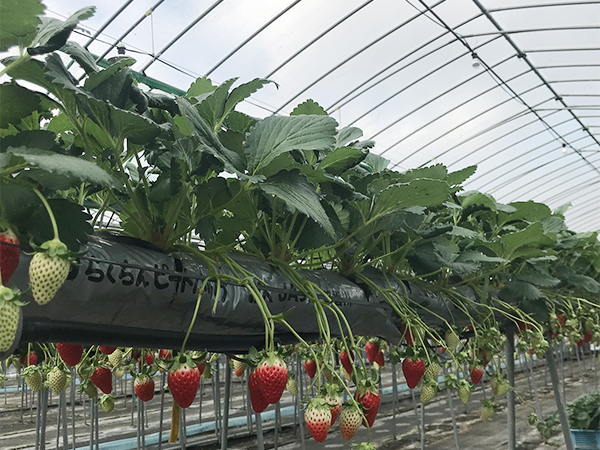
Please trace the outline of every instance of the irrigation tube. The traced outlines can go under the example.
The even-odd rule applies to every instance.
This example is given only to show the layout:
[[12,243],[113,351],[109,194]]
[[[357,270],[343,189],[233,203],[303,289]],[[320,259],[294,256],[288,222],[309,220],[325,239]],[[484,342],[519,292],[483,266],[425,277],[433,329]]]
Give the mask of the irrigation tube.
[[546,353],[547,364],[550,375],[559,416],[562,430],[565,440],[567,450],[574,450],[573,444],[564,403],[564,398],[561,394],[560,389],[560,383],[554,355],[554,348],[550,347]]

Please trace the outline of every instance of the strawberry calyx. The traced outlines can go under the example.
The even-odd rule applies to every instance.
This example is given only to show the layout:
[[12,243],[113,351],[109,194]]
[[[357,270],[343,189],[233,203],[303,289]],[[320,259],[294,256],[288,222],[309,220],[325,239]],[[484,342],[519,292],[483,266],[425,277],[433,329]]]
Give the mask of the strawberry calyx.
[[7,287],[3,285],[0,285],[0,308],[6,303],[13,303],[18,306],[24,306],[28,303],[20,301],[20,300],[26,292],[22,292],[16,287]]

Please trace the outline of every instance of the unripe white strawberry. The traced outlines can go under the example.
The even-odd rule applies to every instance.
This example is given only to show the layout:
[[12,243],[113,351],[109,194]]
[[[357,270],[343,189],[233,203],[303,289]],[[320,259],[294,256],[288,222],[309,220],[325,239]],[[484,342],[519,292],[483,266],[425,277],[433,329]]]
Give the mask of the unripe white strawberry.
[[15,292],[15,290],[0,285],[0,352],[7,351],[12,345],[15,339],[17,330],[18,329],[20,302],[14,300],[19,297]]
[[44,251],[38,252],[34,255],[30,263],[29,270],[30,283],[34,299],[39,305],[44,305],[53,299],[59,288],[63,285],[69,273],[70,263],[68,256],[69,252],[65,244],[56,239],[44,243],[41,247]]
[[23,372],[22,376],[25,380],[26,383],[33,392],[37,392],[41,389],[43,380],[41,372],[39,367],[35,366],[28,366]]

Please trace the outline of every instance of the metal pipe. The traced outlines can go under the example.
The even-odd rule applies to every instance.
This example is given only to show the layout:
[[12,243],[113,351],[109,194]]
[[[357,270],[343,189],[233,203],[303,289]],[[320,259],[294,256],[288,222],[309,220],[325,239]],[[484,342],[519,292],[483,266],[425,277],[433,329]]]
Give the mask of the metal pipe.
[[[458,432],[456,418],[456,413],[453,404],[453,400],[452,393],[451,389],[446,388],[446,397],[448,406],[450,411],[452,424],[453,434],[456,450],[461,450],[460,448]],[[446,364],[442,364],[443,373],[445,378],[447,374]]]
[[511,388],[507,393],[508,439],[508,450],[516,450],[516,427],[515,404],[515,376],[514,353],[515,349],[514,344],[514,330],[510,327],[506,332],[506,356],[507,376]]
[[164,412],[165,394],[164,387],[166,380],[166,372],[161,373],[160,397],[159,425],[158,449],[158,450],[162,449],[163,425],[164,421]]
[[225,366],[225,389],[224,396],[223,417],[222,421],[221,442],[221,450],[227,450],[228,438],[229,415],[231,392],[231,367],[228,363]]
[[397,440],[396,421],[396,408],[398,400],[397,377],[397,365],[392,363],[392,404],[393,408],[392,413],[392,424],[393,440]]
[[256,425],[257,431],[257,449],[260,450],[265,450],[264,444],[264,440],[262,428],[262,419],[260,414],[256,413],[255,414]]
[[574,450],[574,449],[564,403],[564,397],[561,397],[560,388],[560,382],[553,353],[554,349],[550,347],[546,354],[547,365],[549,370],[558,412],[567,450]]

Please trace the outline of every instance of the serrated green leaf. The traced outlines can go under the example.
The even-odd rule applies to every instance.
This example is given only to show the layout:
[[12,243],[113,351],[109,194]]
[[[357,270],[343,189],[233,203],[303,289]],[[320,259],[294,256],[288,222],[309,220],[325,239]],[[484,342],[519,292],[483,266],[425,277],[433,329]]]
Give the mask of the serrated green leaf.
[[244,134],[256,123],[256,119],[253,118],[243,113],[237,111],[233,111],[229,113],[226,119],[226,127],[230,130],[240,133]]
[[472,205],[482,205],[488,208],[492,211],[497,211],[497,203],[494,198],[490,195],[479,192],[473,191],[469,191],[458,196],[461,201],[461,205],[464,209]]
[[526,228],[520,231],[503,235],[501,239],[504,249],[504,257],[508,259],[513,259],[517,250],[525,246],[532,246],[536,247],[553,245],[554,241],[546,235],[544,234],[542,225],[539,221],[531,224]]
[[400,183],[391,185],[382,191],[375,201],[372,214],[373,217],[390,213],[405,208],[415,206],[430,207],[440,205],[447,199],[448,193],[448,186],[446,182],[441,180],[421,179],[417,179],[409,183]]
[[555,215],[542,219],[542,223],[545,233],[553,234],[557,234],[567,229],[564,219]]
[[572,206],[571,203],[567,203],[560,206],[554,210],[554,214],[565,217],[564,216],[564,215],[568,209]]
[[293,212],[297,210],[315,220],[330,236],[334,236],[334,230],[330,220],[320,202],[320,199],[315,187],[306,177],[297,170],[290,171],[284,170],[260,183],[259,186],[265,193],[273,195],[283,201],[288,209]]
[[478,251],[469,250],[461,253],[457,259],[458,260],[462,261],[485,262],[495,262],[493,263],[507,262],[504,258],[488,256]]
[[95,7],[86,7],[76,12],[64,21],[53,18],[45,17],[40,18],[41,22],[32,45],[27,50],[30,55],[39,55],[52,52],[58,50],[66,43],[71,33],[81,20],[85,20],[93,15],[96,9]]
[[368,155],[364,152],[350,147],[339,147],[326,154],[326,155],[318,165],[318,168],[335,175],[340,175],[361,162]]
[[451,231],[448,233],[454,236],[457,236],[469,238],[473,238],[479,235],[479,233],[475,231],[463,227],[457,226],[453,226]]
[[194,106],[185,98],[180,97],[176,99],[183,117],[188,121],[189,126],[191,126],[191,133],[201,146],[201,150],[209,153],[222,162],[227,170],[231,173],[243,174],[243,166],[242,161],[238,154],[224,147],[217,137],[204,121]]
[[551,210],[547,205],[531,201],[525,202],[515,202],[508,204],[516,210],[510,214],[500,214],[500,222],[503,223],[509,221],[524,220],[528,222],[538,222],[551,216]]
[[311,99],[308,99],[294,108],[290,115],[290,116],[305,115],[328,115],[324,108],[321,107],[318,103]]
[[40,169],[53,173],[63,173],[69,176],[75,176],[78,180],[88,182],[95,185],[110,187],[115,187],[114,179],[106,172],[94,163],[84,159],[56,153],[44,150],[24,147],[8,148],[7,152],[21,157],[31,165]]
[[465,181],[475,173],[477,169],[477,165],[472,165],[458,171],[448,173],[447,181],[450,186],[455,186],[461,184]]
[[542,292],[535,286],[527,282],[515,280],[506,283],[505,288],[500,291],[499,296],[502,299],[511,302],[521,299],[532,300],[537,300],[542,298]]
[[2,106],[0,109],[0,128],[7,128],[9,124],[18,125],[23,117],[27,117],[39,108],[40,104],[40,99],[35,93],[27,89],[12,83],[5,83],[0,85],[0,101]]
[[222,116],[223,119],[234,109],[237,104],[249,97],[267,84],[274,83],[277,87],[277,84],[267,79],[256,78],[233,89],[227,98]]
[[0,51],[4,51],[13,46],[20,45],[28,45],[33,39],[40,22],[39,16],[43,14],[45,7],[40,0],[3,0],[0,3]]
[[158,136],[160,132],[158,125],[148,118],[142,115],[115,107],[110,107],[110,115],[111,121],[117,136],[122,138],[126,138],[133,143],[141,145],[148,143]]
[[338,131],[336,137],[336,141],[335,148],[343,147],[347,144],[357,140],[363,136],[363,131],[356,127],[344,127]]
[[587,291],[591,293],[595,293],[596,294],[600,292],[600,285],[597,281],[590,277],[580,274],[576,274],[569,280],[572,285],[576,287]]
[[186,98],[191,98],[196,97],[200,95],[209,93],[214,91],[217,88],[208,77],[200,77],[195,80],[191,85],[186,94]]
[[69,55],[73,60],[79,64],[88,75],[97,72],[101,70],[97,64],[95,59],[93,55],[78,43],[73,41],[69,41],[60,49]]
[[433,179],[440,180],[446,180],[447,176],[447,171],[446,167],[442,164],[435,164],[437,165],[410,170],[400,175],[397,179],[398,182],[409,182],[416,179],[421,178]]
[[376,174],[381,172],[387,168],[390,162],[389,160],[379,155],[374,154],[370,152],[365,159],[361,164],[361,167],[367,166],[370,173]]
[[560,284],[561,280],[552,276],[548,274],[537,272],[529,271],[531,272],[523,272],[516,275],[515,278],[517,280],[526,282],[537,286],[544,287],[554,287]]
[[294,150],[327,150],[332,148],[335,143],[335,128],[337,124],[335,120],[328,116],[308,115],[290,116],[292,117],[271,116],[257,122],[248,133],[245,149],[246,158],[248,165],[248,171],[252,174],[257,174],[276,157],[280,154]]

